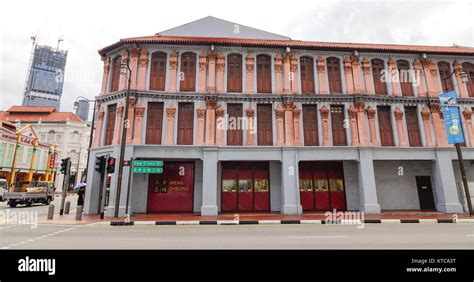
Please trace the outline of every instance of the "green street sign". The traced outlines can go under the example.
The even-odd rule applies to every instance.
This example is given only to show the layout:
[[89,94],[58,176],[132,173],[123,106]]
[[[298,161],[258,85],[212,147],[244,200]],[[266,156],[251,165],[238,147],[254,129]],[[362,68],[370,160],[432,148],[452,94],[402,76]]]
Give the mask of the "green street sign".
[[163,173],[163,168],[159,167],[133,167],[132,170],[133,173]]
[[132,164],[134,168],[135,167],[162,167],[163,165],[163,161],[159,161],[151,160],[153,161],[143,160],[134,160]]

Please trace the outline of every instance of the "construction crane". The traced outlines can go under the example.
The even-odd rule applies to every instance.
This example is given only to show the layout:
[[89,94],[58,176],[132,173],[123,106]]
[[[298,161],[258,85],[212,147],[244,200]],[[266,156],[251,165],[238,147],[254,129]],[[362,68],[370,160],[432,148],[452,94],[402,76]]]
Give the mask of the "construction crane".
[[24,99],[28,100],[27,101],[27,105],[29,105],[30,97],[29,98],[28,87],[28,82],[30,74],[31,68],[33,62],[36,45],[37,34],[32,34],[30,37],[30,38],[32,42],[32,50],[31,48],[30,58],[28,63],[27,72],[24,91]]

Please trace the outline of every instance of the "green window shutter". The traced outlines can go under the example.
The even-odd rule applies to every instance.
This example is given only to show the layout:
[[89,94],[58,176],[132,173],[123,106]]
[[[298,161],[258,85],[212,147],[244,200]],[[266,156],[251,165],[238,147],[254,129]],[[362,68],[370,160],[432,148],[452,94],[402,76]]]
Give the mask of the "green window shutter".
[[3,166],[6,150],[6,143],[1,143],[0,146],[0,166]]
[[33,148],[28,148],[27,150],[27,154],[26,163],[28,166],[28,168],[31,162],[33,150]]
[[15,145],[13,144],[9,144],[7,150],[7,156],[6,163],[5,163],[8,167],[12,167],[13,156],[14,148]]

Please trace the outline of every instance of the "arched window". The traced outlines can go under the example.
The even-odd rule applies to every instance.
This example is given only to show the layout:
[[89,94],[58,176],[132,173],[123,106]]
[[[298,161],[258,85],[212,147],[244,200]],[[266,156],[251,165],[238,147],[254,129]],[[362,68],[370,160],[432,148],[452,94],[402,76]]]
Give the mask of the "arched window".
[[313,59],[314,58],[305,56],[300,58],[301,80],[301,88],[302,94],[314,94],[315,90],[314,81],[314,66]]
[[342,84],[341,77],[340,64],[340,60],[337,58],[333,57],[329,57],[328,59],[327,57],[327,68],[329,84],[329,90],[331,94],[334,93],[342,94]]
[[122,59],[120,55],[113,60],[112,69],[111,88],[110,90],[111,92],[118,91],[119,87],[120,77],[121,65],[121,61]]
[[410,69],[409,62],[404,60],[401,60],[397,61],[397,66],[399,74],[399,80],[402,93],[403,96],[414,96],[413,91],[413,89],[411,81]]
[[446,92],[454,90],[453,82],[451,76],[448,80],[448,78],[451,74],[450,66],[449,63],[445,62],[438,62],[438,68],[440,76],[441,83],[443,91],[444,92]]
[[272,91],[271,70],[271,60],[270,56],[266,55],[258,55],[257,58],[257,93],[271,93]]
[[228,56],[227,73],[227,92],[237,92],[241,93],[242,91],[242,56],[239,54],[229,54]]
[[55,131],[54,130],[50,130],[48,133],[48,134],[53,135],[55,134]]
[[384,61],[380,59],[372,59],[371,61],[372,73],[374,84],[375,94],[383,95],[387,95],[387,86],[385,80],[386,75],[383,74],[385,74],[385,70]]
[[182,54],[181,60],[180,87],[180,91],[195,91],[196,77],[196,55],[191,52],[187,52]]
[[167,54],[163,52],[156,52],[152,54],[151,62],[150,85],[150,90],[158,90],[163,91],[165,90],[166,74],[166,70]]
[[466,84],[467,89],[469,98],[470,97],[474,97],[474,64],[466,62],[462,64],[462,70],[468,74],[468,78],[469,78],[468,82]]

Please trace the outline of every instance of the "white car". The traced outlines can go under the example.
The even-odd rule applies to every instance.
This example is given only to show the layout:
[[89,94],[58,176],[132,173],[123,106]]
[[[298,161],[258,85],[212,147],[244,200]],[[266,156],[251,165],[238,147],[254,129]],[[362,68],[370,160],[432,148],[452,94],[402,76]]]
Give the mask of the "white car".
[[0,202],[3,201],[3,193],[6,192],[7,192],[8,183],[7,183],[6,179],[0,179]]

